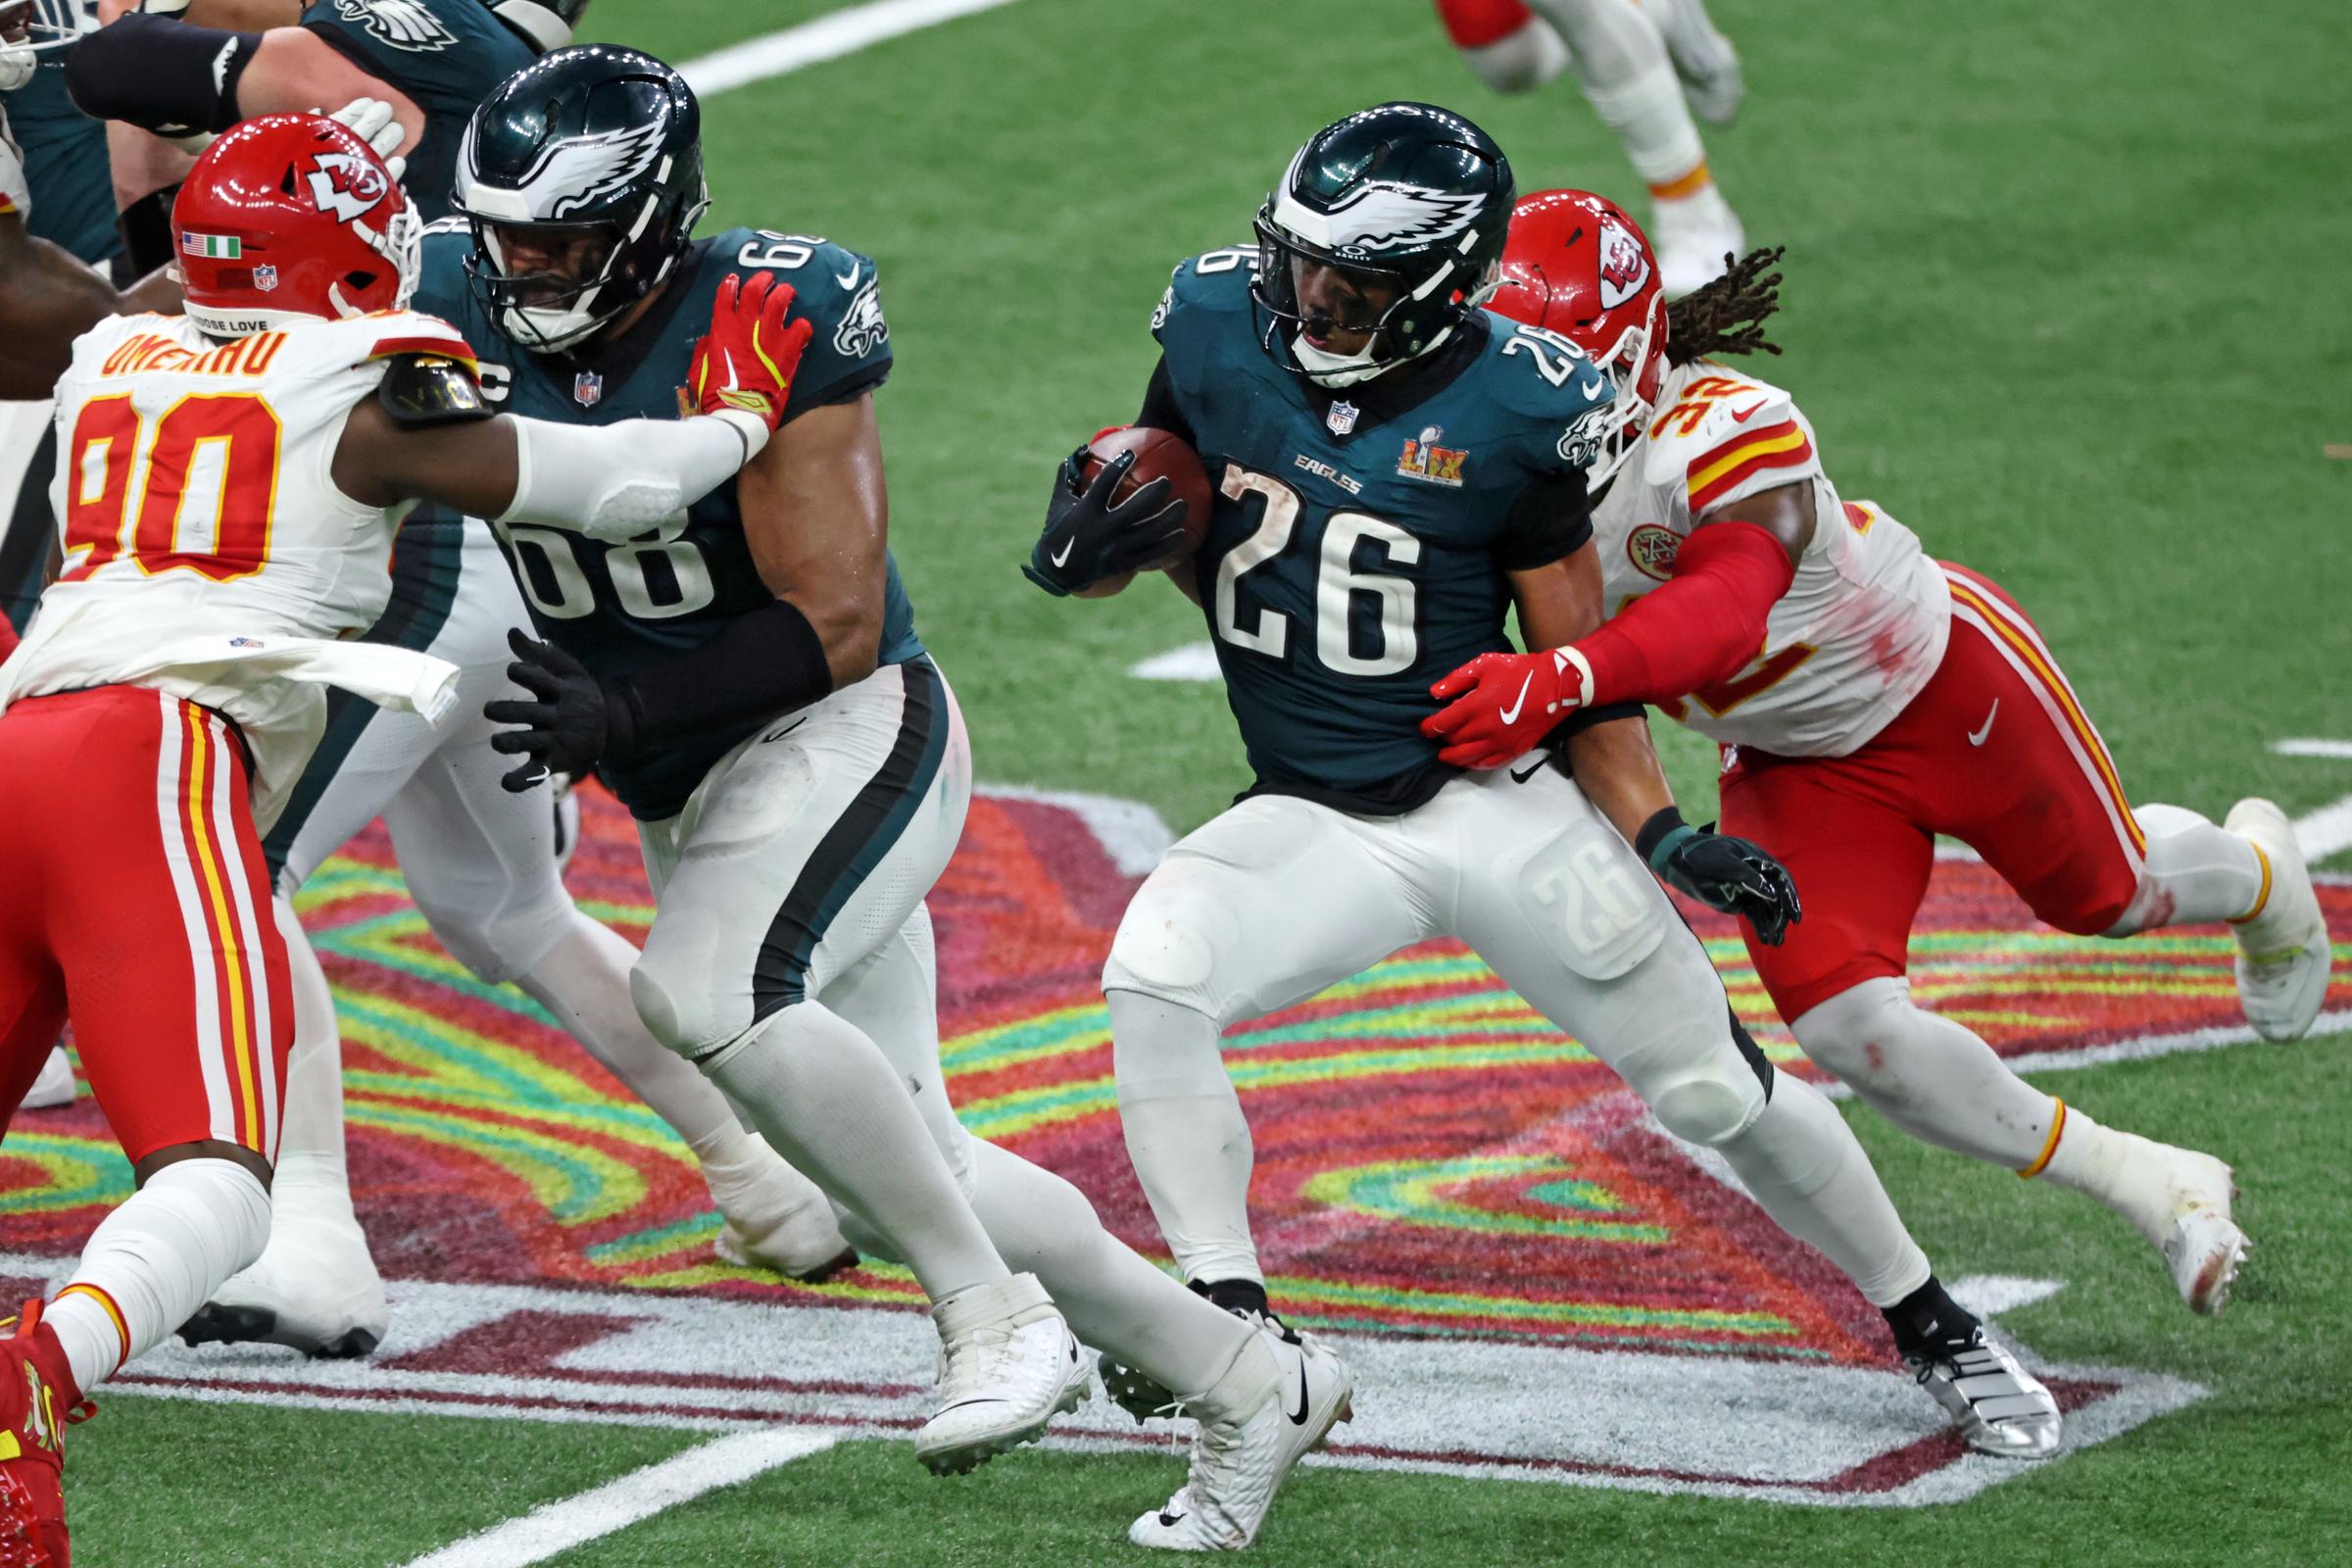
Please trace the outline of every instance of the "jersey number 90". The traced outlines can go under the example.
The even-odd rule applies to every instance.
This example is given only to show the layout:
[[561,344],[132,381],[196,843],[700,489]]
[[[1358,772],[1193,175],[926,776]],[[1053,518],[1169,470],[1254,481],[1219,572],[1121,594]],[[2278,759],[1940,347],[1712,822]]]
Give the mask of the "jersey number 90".
[[[1389,563],[1407,566],[1420,561],[1421,542],[1400,526],[1363,512],[1340,511],[1331,516],[1323,532],[1315,577],[1315,657],[1324,666],[1340,674],[1371,677],[1391,675],[1410,668],[1419,658],[1414,582],[1406,577],[1355,569],[1357,547],[1368,540],[1382,545]],[[1253,494],[1264,500],[1255,530],[1222,558],[1213,586],[1214,624],[1220,639],[1278,660],[1290,657],[1291,618],[1270,608],[1255,608],[1244,618],[1242,578],[1282,554],[1292,541],[1301,504],[1298,492],[1278,478],[1229,465],[1221,485],[1223,495],[1238,502]],[[1378,606],[1378,646],[1359,654],[1350,632],[1359,596],[1369,596]]]

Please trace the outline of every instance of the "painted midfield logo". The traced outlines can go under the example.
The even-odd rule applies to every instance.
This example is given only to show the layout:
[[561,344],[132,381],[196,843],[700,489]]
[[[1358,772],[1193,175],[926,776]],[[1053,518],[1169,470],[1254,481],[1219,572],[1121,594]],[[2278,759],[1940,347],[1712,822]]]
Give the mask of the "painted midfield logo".
[[419,0],[334,0],[335,11],[345,21],[361,24],[370,35],[388,47],[409,52],[437,52],[458,42],[456,35]]

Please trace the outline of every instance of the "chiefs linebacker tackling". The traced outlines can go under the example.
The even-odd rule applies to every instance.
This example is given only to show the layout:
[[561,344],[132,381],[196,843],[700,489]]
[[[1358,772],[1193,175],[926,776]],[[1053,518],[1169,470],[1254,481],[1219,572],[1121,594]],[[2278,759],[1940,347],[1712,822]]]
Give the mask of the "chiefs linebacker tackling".
[[2231,1171],[2218,1158],[2108,1128],[2018,1078],[1979,1036],[1914,1003],[1906,978],[1908,931],[1928,884],[1937,832],[1971,845],[2048,923],[2072,934],[2119,937],[2171,924],[2228,920],[2237,939],[2236,980],[2247,1019],[2266,1040],[2293,1040],[2311,1028],[2328,987],[2330,946],[2309,875],[2287,820],[2270,801],[2241,800],[2222,827],[2174,805],[2131,805],[2110,756],[2039,632],[2008,593],[1979,572],[1928,557],[1914,534],[1872,502],[1843,500],[1823,470],[1812,430],[1786,391],[1703,357],[1766,349],[1759,325],[1775,308],[1777,251],[1749,253],[1719,282],[1668,308],[1646,239],[1620,208],[1593,194],[1555,190],[1516,208],[1495,309],[1575,342],[1618,378],[1621,417],[1595,474],[1614,475],[1593,514],[1614,620],[1570,647],[1474,660],[1432,689],[1453,702],[1426,724],[1454,762],[1491,768],[1519,757],[1573,709],[1630,699],[1657,703],[1726,748],[1721,829],[1765,844],[1797,879],[1807,916],[1779,948],[1747,942],[1758,974],[1805,1052],[1915,1137],[2088,1194],[2132,1223],[2162,1252],[2183,1300],[2200,1314],[2221,1310],[2248,1243],[2231,1218]]
[[0,1108],[12,1113],[70,1013],[92,1089],[132,1165],[139,1189],[98,1227],[62,1291],[29,1303],[0,1346],[0,1557],[36,1568],[69,1561],[61,1484],[63,1432],[92,1387],[180,1325],[266,1243],[291,1012],[284,935],[271,918],[260,844],[320,734],[328,685],[435,719],[451,705],[456,667],[409,649],[346,641],[384,609],[393,528],[414,501],[625,538],[730,478],[772,435],[808,326],[784,323],[793,291],[721,296],[690,377],[705,415],[582,430],[490,414],[468,346],[447,322],[409,312],[421,224],[387,167],[358,134],[320,116],[273,116],[233,128],[201,158],[174,203],[172,225],[187,316],[114,316],[81,336],[56,395],[63,568],[0,674],[0,874],[13,896],[0,910]]

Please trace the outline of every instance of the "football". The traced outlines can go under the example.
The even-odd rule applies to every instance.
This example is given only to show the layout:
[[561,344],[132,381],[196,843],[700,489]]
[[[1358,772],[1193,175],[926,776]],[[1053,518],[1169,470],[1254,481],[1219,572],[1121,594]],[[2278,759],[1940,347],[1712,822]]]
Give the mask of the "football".
[[1157,477],[1169,478],[1173,496],[1187,503],[1183,523],[1191,543],[1197,548],[1206,533],[1214,498],[1204,467],[1194,449],[1174,433],[1150,427],[1129,426],[1106,429],[1093,438],[1079,464],[1082,478],[1090,483],[1103,465],[1126,451],[1135,453],[1135,463],[1114,493],[1114,501],[1121,500]]

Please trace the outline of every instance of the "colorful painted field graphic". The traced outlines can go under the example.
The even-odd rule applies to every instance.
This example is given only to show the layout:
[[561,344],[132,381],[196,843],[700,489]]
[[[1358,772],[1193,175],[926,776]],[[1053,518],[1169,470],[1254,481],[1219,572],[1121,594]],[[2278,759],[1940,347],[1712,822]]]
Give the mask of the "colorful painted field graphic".
[[[1275,1296],[1298,1321],[1352,1337],[1398,1394],[1444,1373],[1492,1386],[1478,1426],[1451,1432],[1372,1395],[1344,1460],[1797,1497],[1925,1500],[1973,1490],[2001,1472],[1960,1457],[1912,1390],[1886,1372],[1883,1325],[1851,1289],[1656,1130],[1611,1073],[1539,1018],[1457,947],[1412,949],[1310,1004],[1233,1032],[1228,1058],[1256,1133],[1259,1234]],[[404,1315],[372,1366],[313,1368],[276,1352],[167,1352],[148,1382],[210,1396],[503,1405],[582,1418],[784,1419],[891,1428],[910,1416],[924,1380],[917,1292],[903,1270],[871,1265],[812,1288],[724,1266],[710,1251],[718,1225],[681,1145],[515,991],[483,988],[438,949],[405,895],[380,831],[363,838],[306,890],[303,911],[339,994],[357,1202]],[[1120,1144],[1097,972],[1133,881],[1071,809],[1036,800],[978,800],[961,853],[932,900],[941,942],[943,1049],[950,1085],[968,1125],[1078,1182],[1119,1233],[1157,1256],[1157,1238]],[[1916,992],[2016,1055],[2067,1051],[2238,1024],[2228,936],[2218,928],[2114,945],[2046,933],[1981,865],[1945,862],[1914,947]],[[15,1262],[73,1250],[128,1177],[87,1099],[70,1110],[23,1117],[0,1153],[0,1199]],[[1732,1405],[1788,1376],[1788,1416],[1848,1412],[1853,1438],[1794,1459],[1751,1439],[1725,1448],[1706,1421],[1666,1421],[1645,1459],[1557,1427],[1554,1382],[1642,1404]],[[739,1332],[790,1311],[797,1374],[718,1379],[731,1393],[664,1406],[640,1386],[692,1372],[716,1347],[692,1298],[722,1298]],[[638,937],[651,913],[627,819],[597,796],[569,881],[591,911]],[[2196,1396],[2185,1384],[2098,1369],[2060,1379],[2086,1439]],[[1696,922],[1770,1054],[1797,1066],[1726,922]],[[863,1393],[850,1415],[774,1392],[827,1378]],[[808,1346],[907,1359],[845,1377]],[[2336,931],[2352,929],[2352,895],[2326,889]],[[1079,1430],[1115,1442],[1119,1431],[1100,1406]],[[616,1334],[652,1358],[638,1364],[599,1347]],[[500,1345],[545,1364],[536,1373],[488,1353]],[[627,1363],[627,1395],[598,1381]],[[535,1376],[558,1392],[514,1393]]]

